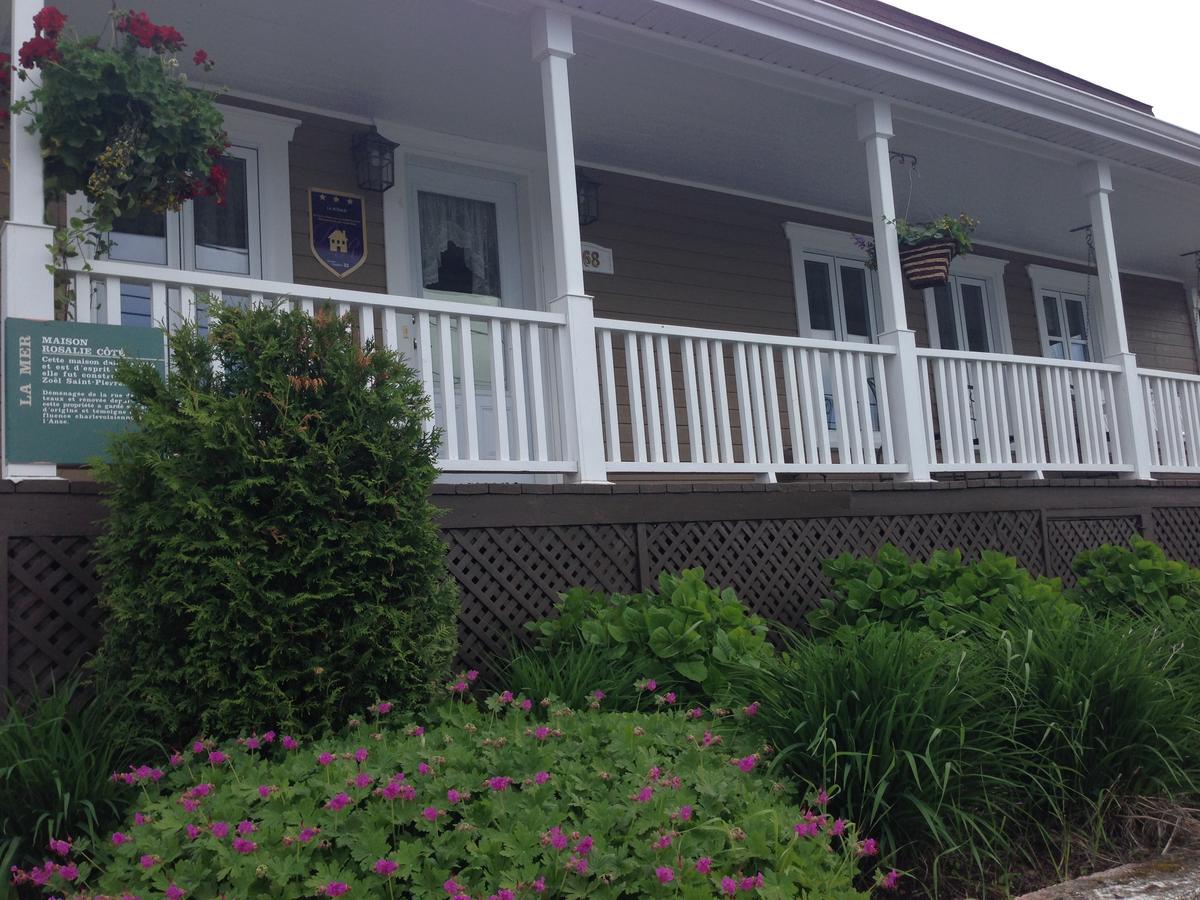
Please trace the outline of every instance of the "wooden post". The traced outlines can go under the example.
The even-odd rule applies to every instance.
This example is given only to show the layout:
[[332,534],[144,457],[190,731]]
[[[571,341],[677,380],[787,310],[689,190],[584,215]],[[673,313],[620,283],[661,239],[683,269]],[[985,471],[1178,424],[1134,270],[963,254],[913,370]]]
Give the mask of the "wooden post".
[[1106,162],[1095,160],[1080,165],[1084,193],[1088,199],[1099,282],[1101,331],[1103,361],[1120,367],[1121,371],[1114,380],[1115,421],[1108,423],[1117,430],[1125,460],[1133,465],[1133,471],[1122,475],[1128,478],[1151,479],[1151,433],[1135,355],[1129,350],[1122,294],[1120,285],[1109,196],[1113,189],[1110,168]]
[[[46,267],[52,260],[47,247],[53,236],[53,228],[45,223],[44,178],[39,134],[28,132],[26,115],[12,117],[9,130],[10,153],[9,174],[11,198],[10,218],[0,229],[0,365],[8,365],[3,357],[7,318],[51,320],[55,317],[53,277]],[[42,7],[42,0],[12,0],[11,56],[16,61],[20,46],[34,35],[32,18]],[[55,478],[58,473],[54,464],[10,464],[7,455],[7,426],[0,423],[0,457],[3,463],[3,477],[12,479]],[[12,80],[12,101],[24,100],[32,91],[32,82],[17,78],[14,73]]]
[[897,460],[909,468],[899,479],[909,481],[931,481],[931,447],[927,446],[915,332],[908,327],[895,224],[895,209],[889,157],[889,139],[893,136],[890,104],[884,99],[863,102],[857,107],[858,135],[865,145],[883,325],[879,338],[879,343],[895,347],[896,353],[884,362],[889,393],[883,400],[888,404]]
[[584,290],[567,60],[573,55],[571,16],[561,10],[536,10],[532,19],[533,60],[540,65],[552,223],[556,296],[549,304],[550,310],[566,316],[566,331],[558,349],[565,445],[564,449],[579,465],[574,479],[583,482],[607,482],[603,439],[598,366],[592,299]]

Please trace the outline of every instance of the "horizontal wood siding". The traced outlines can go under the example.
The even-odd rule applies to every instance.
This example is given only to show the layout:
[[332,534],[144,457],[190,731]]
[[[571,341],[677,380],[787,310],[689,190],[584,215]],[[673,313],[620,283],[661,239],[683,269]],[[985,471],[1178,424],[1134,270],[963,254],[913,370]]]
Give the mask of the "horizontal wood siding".
[[[613,249],[615,275],[586,274],[585,287],[594,297],[597,316],[735,330],[795,335],[797,328],[790,250],[782,225],[789,221],[863,235],[871,229],[867,222],[719,192],[599,170],[588,173],[600,183],[600,220],[582,229],[582,238]],[[1144,367],[1192,373],[1199,371],[1185,287],[1178,282],[1125,274],[1121,277],[1130,345]],[[1031,282],[1025,266],[1035,264],[1085,272],[1080,266],[1044,257],[979,245],[977,253],[1009,261],[1004,279],[1014,354],[1043,356]],[[920,346],[931,346],[923,294],[905,285],[906,314]]]

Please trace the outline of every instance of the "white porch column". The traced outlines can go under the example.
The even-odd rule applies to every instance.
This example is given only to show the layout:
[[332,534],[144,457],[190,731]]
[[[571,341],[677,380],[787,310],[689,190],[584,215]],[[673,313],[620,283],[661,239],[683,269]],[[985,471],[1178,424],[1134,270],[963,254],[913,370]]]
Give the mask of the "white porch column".
[[[26,131],[28,116],[14,116],[10,124],[10,218],[0,229],[0,363],[3,356],[4,320],[10,317],[38,320],[54,319],[53,277],[46,267],[52,261],[47,246],[53,237],[53,228],[45,224],[45,208],[42,158],[39,137]],[[43,5],[42,0],[12,0],[11,53],[15,62],[21,44],[34,35],[32,18]],[[57,474],[55,465],[8,464],[6,425],[0,425],[0,454],[3,460],[3,475],[7,478],[54,478]],[[12,101],[23,99],[33,91],[31,81],[18,79],[14,73],[12,80]]]
[[909,467],[901,479],[915,481],[930,481],[930,451],[927,445],[914,330],[908,328],[896,230],[894,225],[895,213],[888,140],[893,136],[890,104],[884,100],[871,100],[857,107],[858,135],[865,145],[882,317],[880,343],[895,348],[896,354],[886,359],[887,395],[883,400],[888,404],[897,459]]
[[1100,161],[1089,161],[1080,166],[1084,194],[1088,199],[1099,281],[1102,357],[1105,363],[1118,365],[1122,370],[1115,380],[1115,422],[1125,460],[1135,467],[1126,477],[1141,479],[1151,479],[1150,429],[1148,425],[1136,358],[1129,348],[1109,199],[1112,188],[1111,172],[1108,163]]
[[565,11],[545,9],[534,12],[532,19],[533,60],[540,65],[550,193],[556,296],[549,304],[550,310],[566,315],[566,334],[559,354],[566,450],[578,463],[577,480],[583,482],[607,482],[592,299],[584,290],[567,59],[573,56],[572,19]]

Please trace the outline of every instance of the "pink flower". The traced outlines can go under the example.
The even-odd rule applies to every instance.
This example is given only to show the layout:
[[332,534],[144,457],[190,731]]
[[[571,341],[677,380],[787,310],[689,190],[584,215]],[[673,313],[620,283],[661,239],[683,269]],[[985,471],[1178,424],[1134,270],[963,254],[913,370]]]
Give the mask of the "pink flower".
[[585,875],[588,870],[588,862],[586,858],[577,856],[572,856],[563,867],[568,871],[573,872],[581,876]]
[[675,876],[674,869],[668,866],[661,866],[656,868],[655,872],[656,876],[660,883],[665,884],[672,882]]
[[814,820],[810,821],[797,823],[794,827],[795,834],[799,837],[815,837],[820,831],[820,823]]
[[355,761],[360,764],[364,763],[368,759],[369,753],[367,749],[363,747],[361,747],[355,750],[354,757]]
[[420,775],[429,775],[431,771],[431,767],[425,762],[421,762],[418,766],[418,771]]
[[132,839],[125,834],[118,831],[113,834],[111,840],[114,845],[119,846],[128,842]]
[[171,883],[166,890],[165,897],[169,900],[182,900],[186,893],[186,891]]
[[652,843],[651,847],[656,850],[667,849],[673,844],[673,834],[668,832],[662,835]]
[[822,807],[827,805],[829,801],[829,796],[825,788],[820,788],[816,798],[816,804]]
[[490,896],[488,900],[515,900],[515,895],[513,891],[509,889],[501,889],[495,894]]
[[258,793],[261,798],[265,799],[269,797],[272,791],[271,787],[267,785],[260,785],[257,789]]
[[183,757],[180,753],[176,752],[169,757],[169,763],[173,768],[177,768],[183,764]]
[[546,833],[542,835],[542,844],[552,846],[555,850],[560,851],[565,850],[569,843],[569,839],[559,826],[555,826]]
[[606,697],[606,693],[602,690],[596,690],[592,692],[593,699],[598,702],[603,701]]
[[731,764],[735,765],[744,773],[749,773],[754,769],[757,762],[757,755],[752,754],[743,758],[732,760]]
[[140,857],[139,864],[144,869],[149,869],[154,867],[159,860],[156,856],[149,854],[145,854]]
[[657,688],[657,684],[656,680],[652,679],[648,679],[644,684],[643,689],[648,692],[654,692]]
[[582,838],[576,845],[574,849],[575,853],[581,856],[587,856],[594,847],[594,839],[589,835]]
[[760,706],[759,701],[754,701],[743,708],[743,713],[748,717],[754,717],[758,714]]
[[418,737],[423,736],[426,730],[421,726],[414,726],[409,733],[411,736]]
[[532,882],[531,887],[537,893],[543,893],[546,888],[544,877],[540,876]]
[[273,730],[267,730],[262,736],[262,742],[265,744],[269,744],[273,743],[276,737],[276,732]]
[[468,685],[466,681],[458,681],[452,685],[450,689],[452,693],[459,694],[465,693],[468,689]]
[[689,805],[684,805],[671,817],[683,821],[690,821],[693,814],[693,807]]
[[134,821],[134,826],[141,826],[146,824],[149,820],[142,812],[138,811],[139,812],[135,812]]
[[52,852],[62,856],[67,856],[71,849],[71,843],[65,840],[51,839],[49,843],[49,848]]
[[730,876],[726,876],[721,879],[721,890],[724,895],[730,897],[735,896],[738,890],[738,881]]
[[379,715],[387,715],[393,710],[393,703],[384,701],[377,704],[377,711]]
[[877,855],[879,851],[878,841],[873,838],[867,838],[861,845],[858,851],[858,856],[867,857]]
[[192,823],[187,823],[185,829],[188,839],[193,841],[198,839],[201,833],[201,829],[196,825]]
[[328,801],[325,805],[326,808],[336,813],[352,802],[350,796],[341,791]]
[[687,715],[690,718],[695,719],[700,719],[703,715],[703,711],[700,707],[696,707],[688,710]]
[[58,869],[58,873],[65,881],[74,881],[78,876],[78,868],[73,864],[60,865]]
[[506,690],[499,695],[499,702],[503,704],[512,704],[515,698],[512,691]]
[[505,776],[497,776],[487,780],[487,785],[492,791],[499,792],[508,790],[512,782],[512,778]]
[[549,781],[551,776],[547,771],[540,771],[535,774],[534,779],[535,784],[542,785]]
[[900,879],[900,874],[897,870],[892,869],[884,876],[880,883],[880,887],[885,890],[894,890]]
[[313,840],[320,832],[319,828],[308,827],[301,830],[298,837],[301,843],[306,844]]
[[374,780],[367,772],[359,772],[352,781],[352,782],[356,788],[363,789],[368,788]]
[[462,798],[462,794],[456,789],[451,788],[447,792],[447,801],[451,804],[457,804]]
[[386,859],[378,859],[373,867],[375,873],[385,877],[389,876],[396,872],[398,868],[398,864],[392,860]]
[[252,737],[244,739],[243,744],[248,750],[256,750],[261,748],[261,741],[255,736],[250,736]]
[[534,735],[537,740],[544,741],[550,736],[551,730],[548,726],[540,726],[535,729]]
[[193,754],[201,754],[205,748],[203,742],[199,741],[195,741],[191,747]]
[[232,841],[232,847],[235,852],[242,854],[248,854],[254,852],[257,847],[256,843],[245,838],[237,837]]
[[213,784],[202,783],[191,788],[188,792],[191,796],[201,798],[208,796],[214,788]]
[[668,691],[664,696],[665,702],[669,705],[675,703],[677,698],[676,693],[672,691]]
[[846,824],[845,820],[839,818],[834,820],[830,829],[830,834],[834,836],[842,836],[846,829]]
[[533,704],[531,699],[524,699],[520,704],[520,708],[525,712],[529,712],[532,710]]
[[462,892],[462,888],[452,877],[443,883],[443,890],[449,894],[456,894]]
[[228,757],[223,751],[215,750],[208,754],[208,762],[212,765],[222,765],[228,761]]
[[336,758],[335,755],[329,752],[322,752],[317,758],[318,763],[323,766],[327,766],[334,762]]
[[237,830],[238,835],[243,835],[250,834],[256,831],[256,825],[250,820],[244,820],[238,823]]
[[216,821],[211,824],[210,829],[213,836],[219,839],[223,839],[229,834],[230,828],[229,823],[222,821]]
[[467,681],[473,683],[478,679],[479,673],[477,670],[469,670],[466,674]]
[[350,886],[344,882],[330,882],[321,889],[321,895],[331,897],[344,895],[350,891]]
[[635,803],[646,803],[650,802],[653,796],[653,788],[649,786],[645,786],[633,799]]
[[700,857],[695,864],[695,869],[699,874],[706,875],[711,872],[712,862],[711,857]]
[[285,750],[292,751],[298,749],[300,743],[295,738],[289,735],[284,735],[281,742]]
[[441,812],[436,808],[431,806],[423,809],[422,811],[422,815],[428,822],[436,822]]

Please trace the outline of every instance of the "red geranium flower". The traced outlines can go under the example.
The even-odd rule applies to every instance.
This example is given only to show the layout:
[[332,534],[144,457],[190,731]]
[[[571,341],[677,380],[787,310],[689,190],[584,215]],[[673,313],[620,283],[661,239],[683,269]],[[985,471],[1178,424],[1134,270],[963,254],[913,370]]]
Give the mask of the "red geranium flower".
[[193,63],[196,65],[205,65],[209,60],[207,52],[201,48],[195,51],[193,58]]
[[44,62],[56,62],[60,60],[61,56],[58,50],[56,41],[47,37],[35,36],[24,43],[20,48],[18,54],[20,64],[24,69],[40,68]]
[[156,25],[151,21],[146,13],[142,12],[131,12],[118,18],[116,22],[116,29],[120,32],[125,33],[141,47],[153,49],[160,52],[164,50],[174,52],[179,51],[185,44],[182,36],[178,30],[168,25]]
[[61,32],[67,20],[66,16],[54,6],[46,6],[33,16],[35,35],[52,39],[56,39]]

